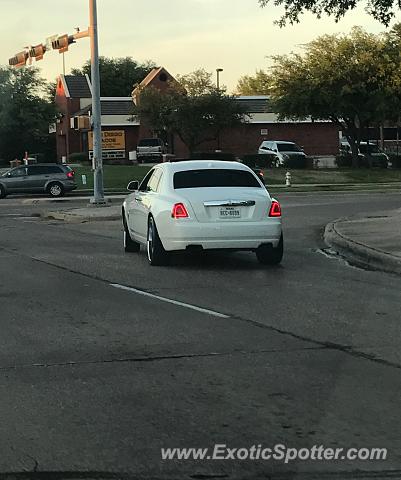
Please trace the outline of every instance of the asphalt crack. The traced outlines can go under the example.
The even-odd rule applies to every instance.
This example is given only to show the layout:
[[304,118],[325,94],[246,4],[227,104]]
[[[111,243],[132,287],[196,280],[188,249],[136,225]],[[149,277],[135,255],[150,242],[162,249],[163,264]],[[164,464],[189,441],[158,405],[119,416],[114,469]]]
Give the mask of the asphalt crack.
[[401,364],[376,357],[376,356],[356,349],[349,345],[344,345],[333,342],[326,341],[322,341],[305,336],[297,334],[293,332],[277,328],[271,325],[266,325],[256,321],[237,316],[231,315],[231,318],[244,321],[258,327],[270,330],[300,340],[314,344],[323,348],[340,351],[355,357],[364,359],[390,367],[401,369]]
[[[264,473],[239,475],[235,474],[215,473],[195,473],[181,474],[180,478],[191,480],[225,479],[234,480],[292,480],[372,480],[401,479],[401,469],[389,470],[383,470],[369,471],[357,469],[352,470],[328,471],[285,471],[278,473]],[[0,473],[0,480],[177,480],[177,474],[152,475],[123,472],[97,471],[46,471],[24,472],[6,472]]]
[[[344,345],[332,342],[314,339],[310,337],[297,334],[288,330],[280,329],[272,325],[267,325],[260,322],[242,317],[229,312],[219,312],[226,315],[230,318],[250,324],[259,328],[265,329],[300,340],[310,343],[316,346],[330,350],[335,350],[354,357],[376,363],[391,368],[401,369],[401,364],[380,358],[362,351],[356,349],[348,345]],[[110,281],[99,276],[82,272],[36,257],[32,257],[19,251],[2,246],[0,250],[15,254],[34,261],[43,264],[74,274],[110,285]],[[126,285],[126,286],[146,293],[150,293],[156,295],[160,295],[159,290],[147,290],[134,285]],[[144,359],[135,361],[152,361]],[[206,308],[208,307],[199,305],[200,308]],[[166,359],[161,356],[160,359]],[[177,358],[183,357],[178,355]],[[212,354],[205,354],[206,356]]]
[[49,368],[60,367],[77,366],[94,365],[120,363],[155,362],[169,360],[215,357],[224,357],[236,355],[253,355],[264,354],[283,353],[320,350],[324,348],[319,346],[311,347],[293,348],[257,350],[242,350],[238,349],[225,352],[217,352],[195,353],[165,355],[143,356],[139,356],[82,361],[71,361],[61,362],[43,363],[21,364],[5,366],[0,366],[0,371],[7,371],[25,368]]

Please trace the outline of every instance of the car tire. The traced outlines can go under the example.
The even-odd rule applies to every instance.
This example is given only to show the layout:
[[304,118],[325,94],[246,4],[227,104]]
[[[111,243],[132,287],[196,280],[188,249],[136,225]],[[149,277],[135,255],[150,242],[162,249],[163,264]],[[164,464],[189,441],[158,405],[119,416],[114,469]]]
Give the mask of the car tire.
[[258,260],[261,264],[268,265],[276,265],[280,263],[283,257],[284,248],[283,235],[281,235],[278,245],[275,248],[269,245],[261,245],[256,251],[256,255]]
[[147,244],[147,253],[149,264],[153,266],[160,266],[167,265],[169,260],[169,255],[164,248],[160,239],[154,219],[150,215],[148,223]]
[[51,182],[47,187],[47,192],[50,196],[54,198],[61,197],[64,195],[64,188],[62,184],[58,182]]
[[7,195],[5,189],[1,184],[0,187],[0,199],[3,198],[5,198]]
[[123,220],[124,234],[123,232],[124,238],[124,248],[125,252],[134,253],[139,252],[140,250],[140,243],[137,242],[133,240],[132,239],[128,229],[128,227],[126,221],[125,214],[123,211]]

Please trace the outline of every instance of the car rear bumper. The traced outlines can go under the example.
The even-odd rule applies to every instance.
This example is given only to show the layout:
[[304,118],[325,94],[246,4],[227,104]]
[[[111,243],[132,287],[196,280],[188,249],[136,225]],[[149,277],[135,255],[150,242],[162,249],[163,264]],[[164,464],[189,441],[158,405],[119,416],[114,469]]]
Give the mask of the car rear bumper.
[[137,158],[140,157],[161,157],[163,154],[163,152],[137,152]]
[[190,222],[185,222],[179,223],[179,220],[164,229],[159,229],[159,234],[163,245],[166,251],[184,250],[190,247],[198,247],[204,249],[239,249],[252,250],[257,248],[263,244],[272,244],[275,248],[279,242],[282,231],[281,219],[272,219],[265,222],[227,222],[223,225],[219,224],[206,224]]

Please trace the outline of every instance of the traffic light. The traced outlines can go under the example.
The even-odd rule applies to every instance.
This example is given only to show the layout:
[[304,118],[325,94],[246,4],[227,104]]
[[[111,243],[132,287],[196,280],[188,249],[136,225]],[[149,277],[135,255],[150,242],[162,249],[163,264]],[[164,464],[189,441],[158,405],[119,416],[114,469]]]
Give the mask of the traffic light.
[[55,50],[59,50],[59,53],[63,53],[67,51],[68,51],[68,47],[71,43],[75,43],[74,37],[72,35],[70,36],[67,34],[63,34],[65,35],[60,36],[56,39],[52,41],[52,48]]
[[89,116],[78,116],[78,126],[77,124],[78,130],[88,130],[91,128],[90,124],[90,120]]
[[85,115],[80,115],[82,116],[78,116],[71,118],[70,126],[72,129],[79,130],[88,130],[91,128],[89,116]]
[[15,67],[20,67],[26,65],[26,62],[28,58],[28,53],[24,51],[18,53],[13,57],[9,59],[9,65]]
[[42,44],[40,44],[36,46],[30,48],[29,53],[29,57],[31,58],[35,58],[37,62],[38,61],[42,59],[43,59],[44,54],[46,51],[46,46]]

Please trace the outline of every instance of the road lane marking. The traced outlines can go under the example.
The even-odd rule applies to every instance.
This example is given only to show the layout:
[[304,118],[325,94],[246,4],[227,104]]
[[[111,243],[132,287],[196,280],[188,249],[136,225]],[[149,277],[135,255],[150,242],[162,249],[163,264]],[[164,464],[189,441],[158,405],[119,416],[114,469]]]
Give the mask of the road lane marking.
[[141,290],[134,288],[118,284],[112,283],[110,285],[115,288],[116,288],[134,293],[152,298],[186,308],[188,308],[196,311],[214,316],[221,318],[230,318],[229,315],[224,314],[211,310],[200,307],[175,300],[164,297]]
[[18,213],[8,213],[6,214],[0,214],[0,217],[19,217],[24,216],[24,214]]

